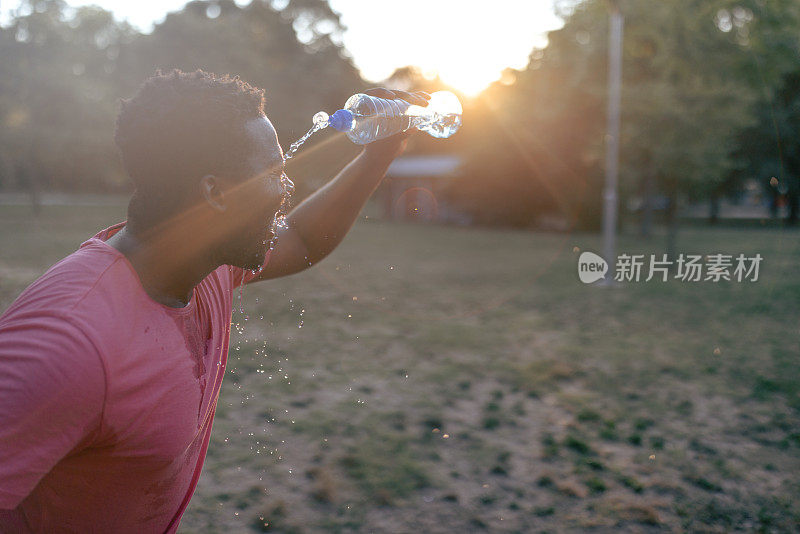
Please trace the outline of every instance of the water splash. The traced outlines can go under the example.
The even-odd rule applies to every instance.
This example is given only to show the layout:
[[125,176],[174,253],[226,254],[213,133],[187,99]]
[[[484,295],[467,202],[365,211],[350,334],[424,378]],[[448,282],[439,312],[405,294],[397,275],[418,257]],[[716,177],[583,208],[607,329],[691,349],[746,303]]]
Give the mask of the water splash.
[[[287,216],[291,206],[290,201],[295,189],[295,185],[285,172],[280,176],[281,198],[280,206],[265,228],[271,236],[268,244],[266,238],[261,243],[267,247],[267,253],[271,253],[275,247],[279,230],[288,228]],[[328,115],[322,111],[313,116],[314,126],[302,137],[290,145],[284,156],[286,160],[290,160],[303,144],[316,132],[328,126]],[[245,312],[243,302],[243,280],[239,287],[238,302],[238,312],[246,322],[250,318]],[[234,327],[241,338],[244,334],[244,325],[237,322]],[[282,373],[287,384],[291,384],[290,377],[280,366],[277,373]],[[302,329],[304,324],[303,315],[306,309],[301,309],[299,319],[298,329]],[[259,275],[264,266],[263,262],[260,267],[251,271],[253,275]],[[239,351],[241,347],[240,342],[236,342],[235,351]],[[294,310],[294,304],[290,298],[290,308]],[[267,379],[272,380],[274,375],[269,374]],[[266,375],[266,371],[262,368],[259,372]],[[235,367],[230,372],[236,372]],[[263,320],[263,315],[259,318]]]
[[315,133],[327,127],[329,123],[329,115],[323,111],[320,111],[313,116],[313,120],[314,126],[304,135],[299,139],[290,145],[289,149],[284,156],[287,161],[292,158],[299,148]]
[[[286,219],[291,205],[290,201],[295,189],[295,185],[285,172],[280,176],[280,184],[282,192],[281,204],[271,221],[269,228],[270,233],[272,237],[268,245],[268,249],[270,252],[274,249],[278,231],[289,227]],[[327,127],[329,118],[325,112],[321,111],[313,116],[314,125],[308,132],[295,142],[291,144],[289,148],[284,155],[286,161],[290,160],[303,144],[315,133]],[[259,274],[261,269],[253,270],[253,274]],[[267,244],[265,240],[262,244]]]
[[273,250],[277,230],[283,228],[289,228],[286,219],[290,206],[291,197],[295,190],[295,185],[285,172],[281,175],[280,184],[282,192],[282,197],[280,206],[272,220],[270,230],[273,236],[268,250]]

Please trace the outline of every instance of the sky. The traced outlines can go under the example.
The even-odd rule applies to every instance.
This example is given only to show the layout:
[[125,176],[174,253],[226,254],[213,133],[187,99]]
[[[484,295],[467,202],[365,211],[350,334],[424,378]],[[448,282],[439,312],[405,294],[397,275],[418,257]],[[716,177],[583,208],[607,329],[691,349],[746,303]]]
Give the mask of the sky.
[[[561,27],[561,20],[555,16],[551,0],[402,0],[329,0],[330,6],[341,15],[341,22],[348,28],[343,37],[343,43],[353,57],[353,61],[367,80],[378,81],[386,78],[399,66],[418,65],[428,77],[439,74],[443,81],[470,95],[478,92],[500,76],[505,67],[521,69],[527,65],[529,54],[534,47],[546,46],[546,32]],[[96,0],[92,1],[66,0],[69,5],[95,4],[113,12],[118,19],[126,19],[141,31],[150,31],[155,23],[162,21],[168,12],[181,9],[187,0]],[[6,23],[10,10],[18,7],[19,1],[3,3],[1,20]],[[286,0],[273,0],[277,5]],[[249,3],[237,0],[240,5]]]

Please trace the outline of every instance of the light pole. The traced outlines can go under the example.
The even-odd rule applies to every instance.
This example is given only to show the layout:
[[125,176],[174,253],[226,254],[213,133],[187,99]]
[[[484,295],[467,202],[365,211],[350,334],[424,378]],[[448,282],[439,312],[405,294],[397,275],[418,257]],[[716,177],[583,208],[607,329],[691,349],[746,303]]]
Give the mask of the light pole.
[[609,52],[608,85],[607,120],[605,174],[605,183],[603,193],[603,248],[604,258],[609,264],[609,269],[603,285],[613,285],[614,280],[616,257],[616,236],[618,201],[617,196],[617,190],[619,159],[620,113],[622,63],[623,16],[616,0],[609,0],[610,7],[609,24]]

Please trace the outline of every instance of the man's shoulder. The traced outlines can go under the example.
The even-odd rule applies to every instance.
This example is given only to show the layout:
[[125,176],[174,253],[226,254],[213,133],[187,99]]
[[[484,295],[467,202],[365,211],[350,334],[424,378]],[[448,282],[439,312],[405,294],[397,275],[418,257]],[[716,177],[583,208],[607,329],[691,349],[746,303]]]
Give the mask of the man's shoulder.
[[104,288],[103,279],[118,269],[119,258],[100,244],[88,240],[77,250],[56,263],[24,290],[0,318],[0,325],[13,316],[39,314],[67,314],[89,295]]

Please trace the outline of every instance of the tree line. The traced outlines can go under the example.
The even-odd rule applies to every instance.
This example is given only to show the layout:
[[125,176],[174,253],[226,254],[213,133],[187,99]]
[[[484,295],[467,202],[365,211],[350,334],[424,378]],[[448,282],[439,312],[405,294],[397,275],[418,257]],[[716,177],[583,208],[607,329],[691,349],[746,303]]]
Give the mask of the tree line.
[[87,191],[120,191],[129,187],[112,140],[119,99],[132,96],[139,84],[158,69],[204,70],[221,74],[238,74],[243,79],[266,90],[266,109],[285,147],[308,129],[311,115],[320,109],[337,109],[353,91],[364,87],[364,82],[341,44],[342,25],[325,0],[293,0],[276,10],[268,2],[256,1],[242,8],[230,0],[188,3],[181,11],[170,14],[148,34],[138,32],[127,23],[116,21],[111,13],[95,6],[71,9],[61,0],[28,0],[19,7],[8,26],[0,30],[0,164],[0,187],[9,189]]
[[[242,8],[231,0],[193,1],[157,25],[151,33],[142,33],[98,7],[69,8],[62,0],[26,0],[0,32],[0,188],[29,190],[118,191],[128,188],[111,136],[119,98],[130,96],[139,84],[157,68],[203,69],[221,74],[232,73],[267,90],[267,110],[284,147],[304,133],[315,110],[337,110],[349,95],[367,87],[340,41],[345,28],[326,0],[254,1]],[[642,234],[650,231],[657,199],[667,199],[667,224],[675,224],[675,207],[686,200],[707,202],[712,219],[721,196],[737,193],[754,179],[767,197],[789,203],[789,222],[796,222],[800,205],[800,4],[793,0],[617,0],[625,17],[620,178],[621,207],[637,204]],[[609,0],[561,0],[557,5],[565,26],[549,34],[547,48],[532,50],[527,68],[508,71],[477,98],[465,100],[463,131],[444,143],[416,135],[410,153],[450,152],[461,156],[464,163],[459,174],[440,193],[479,223],[521,226],[541,225],[557,216],[569,228],[597,228],[600,218],[605,139]],[[346,160],[354,148],[337,146],[336,150],[318,151],[315,164],[296,168],[300,197],[320,184],[312,175]],[[386,85],[434,91],[446,87],[439,79],[429,80],[411,65],[397,70]]]
[[749,180],[755,180],[767,198],[789,202],[788,223],[797,223],[800,185],[800,29],[800,4],[794,0],[583,0],[558,2],[565,25],[550,34],[547,48],[533,51],[527,69],[509,72],[482,95],[473,108],[479,127],[470,143],[472,164],[451,191],[482,220],[526,226],[551,213],[563,214],[570,227],[599,227],[605,148],[609,9],[617,4],[624,17],[620,177],[621,208],[638,199],[642,234],[649,234],[656,198],[666,199],[667,225],[677,225],[676,209],[683,202],[707,202],[712,220],[721,196],[740,193]]

